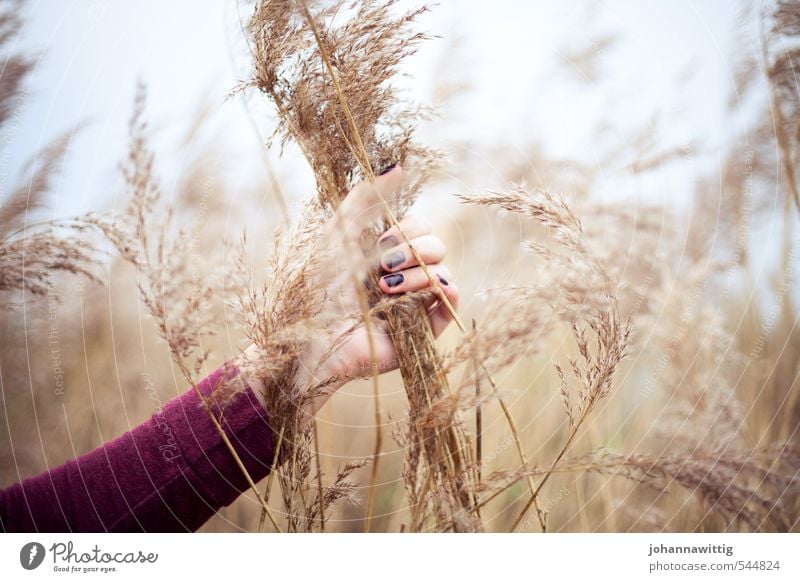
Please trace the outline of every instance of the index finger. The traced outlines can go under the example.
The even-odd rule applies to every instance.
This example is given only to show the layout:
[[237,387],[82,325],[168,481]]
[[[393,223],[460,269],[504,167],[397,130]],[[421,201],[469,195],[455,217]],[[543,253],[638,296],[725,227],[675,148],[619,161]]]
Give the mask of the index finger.
[[384,213],[383,201],[392,199],[401,186],[403,171],[401,166],[395,165],[376,177],[374,181],[365,180],[354,186],[342,202],[337,212],[339,227],[359,234]]

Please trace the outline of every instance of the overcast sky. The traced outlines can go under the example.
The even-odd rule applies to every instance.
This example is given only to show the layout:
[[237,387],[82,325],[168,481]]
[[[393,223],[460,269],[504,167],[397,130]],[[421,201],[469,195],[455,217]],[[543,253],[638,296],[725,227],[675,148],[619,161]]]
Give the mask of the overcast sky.
[[[596,128],[605,124],[609,140],[624,145],[638,128],[655,121],[661,146],[702,143],[697,156],[648,180],[624,175],[611,177],[602,184],[600,195],[646,196],[670,204],[687,203],[697,177],[715,171],[724,156],[724,146],[753,108],[744,103],[733,115],[725,108],[732,93],[734,54],[759,50],[756,44],[735,35],[738,3],[722,0],[689,1],[623,0],[596,2],[478,0],[442,3],[420,21],[421,28],[439,37],[425,44],[409,64],[400,83],[423,104],[433,99],[433,88],[443,83],[464,83],[468,88],[440,112],[442,118],[427,130],[426,139],[446,149],[466,141],[488,147],[498,144],[523,158],[531,143],[543,144],[550,153],[595,164],[608,144],[596,144]],[[137,79],[147,82],[149,97],[148,116],[154,127],[162,175],[174,176],[185,162],[175,151],[195,112],[204,104],[212,107],[216,140],[236,163],[226,166],[227,178],[244,185],[260,168],[259,140],[238,99],[226,100],[227,93],[246,76],[248,63],[240,26],[248,9],[237,10],[235,0],[116,0],[30,0],[16,46],[33,52],[39,58],[27,99],[6,139],[3,175],[12,179],[17,168],[53,137],[87,122],[76,138],[52,206],[56,216],[113,205],[119,161],[124,153],[126,129]],[[616,38],[599,63],[599,82],[592,84],[581,78],[586,73],[564,60],[603,38]],[[277,163],[293,197],[302,197],[311,187],[297,164],[290,159]],[[255,112],[260,133],[267,135],[270,124],[266,108]],[[487,184],[493,180],[491,160],[486,157]]]
[[[442,76],[469,83],[470,89],[441,115],[449,134],[433,136],[445,143],[466,138],[524,146],[534,138],[556,153],[585,160],[593,155],[592,133],[599,122],[611,124],[619,136],[659,114],[671,128],[664,139],[688,141],[698,133],[709,143],[724,141],[723,106],[730,92],[731,35],[735,14],[726,0],[697,2],[617,1],[607,3],[494,1],[490,2],[443,2],[420,25],[440,38],[427,43],[409,66],[411,76],[403,81],[420,101],[430,99],[431,86]],[[150,116],[166,146],[179,135],[203,101],[211,105],[225,130],[221,136],[230,147],[252,153],[255,138],[240,105],[223,97],[247,72],[238,12],[233,1],[128,1],[34,0],[29,3],[20,42],[40,56],[27,104],[19,120],[19,130],[12,142],[13,159],[20,162],[55,135],[88,120],[78,140],[65,177],[72,198],[91,202],[105,186],[121,152],[136,80],[141,78],[149,87]],[[612,34],[618,38],[601,63],[601,87],[590,89],[560,61],[566,56]]]

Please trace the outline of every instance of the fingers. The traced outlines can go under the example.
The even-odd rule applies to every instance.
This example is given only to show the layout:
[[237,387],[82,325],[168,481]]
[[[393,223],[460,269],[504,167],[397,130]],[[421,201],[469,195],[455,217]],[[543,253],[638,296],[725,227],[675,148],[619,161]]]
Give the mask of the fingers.
[[[385,275],[380,280],[379,285],[384,292],[390,294],[394,294],[417,291],[424,289],[430,286],[430,280],[422,268],[418,266],[401,271]],[[450,273],[446,266],[442,264],[437,264],[426,267],[437,278],[441,287],[445,287],[449,285]]]
[[[431,281],[412,252],[411,246],[430,272],[437,280],[437,292],[445,296],[454,310],[458,304],[458,289],[452,281],[449,269],[441,263],[446,253],[446,246],[439,238],[431,234],[431,228],[427,221],[416,215],[408,214],[395,226],[391,227],[378,239],[377,246],[382,253],[381,265],[389,273],[381,278],[379,285],[386,294],[397,294],[422,290],[431,286]],[[360,233],[383,213],[382,198],[389,201],[402,186],[402,167],[396,166],[377,177],[374,183],[362,182],[354,187],[339,207],[335,229],[340,233]],[[452,319],[450,308],[440,299],[428,308],[432,330],[435,336],[440,335]]]
[[403,169],[399,166],[395,166],[389,171],[376,177],[374,182],[362,181],[352,189],[341,203],[333,217],[329,222],[318,244],[317,255],[322,264],[319,275],[320,284],[331,285],[348,281],[355,277],[362,278],[370,267],[370,262],[374,257],[365,257],[361,247],[360,240],[362,232],[382,214],[384,208],[381,197],[388,201],[393,199],[402,186]]
[[[390,294],[417,291],[431,287],[431,282],[421,267],[416,266],[402,271],[388,274],[381,278],[380,286],[383,291]],[[444,293],[453,309],[457,309],[459,296],[457,287],[452,281],[449,269],[444,264],[435,264],[428,267],[429,271],[436,277],[438,283],[437,288],[439,293]],[[441,300],[434,300],[429,307],[429,314],[432,330],[435,337],[439,336],[453,319],[451,312],[447,305]]]
[[[430,234],[431,228],[429,224],[419,216],[408,214],[399,221],[400,228],[409,240]],[[379,237],[378,244],[380,250],[385,251],[402,244],[405,240],[397,227],[393,226]]]
[[[426,265],[432,265],[441,262],[444,258],[447,250],[445,245],[437,236],[427,234],[412,239],[411,243],[418,255]],[[387,249],[381,256],[381,267],[388,272],[395,272],[419,265],[407,242]]]
[[[431,281],[412,253],[409,244],[404,242],[398,228],[392,227],[378,239],[378,246],[383,252],[381,259],[381,267],[389,273],[381,278],[379,284],[384,293],[393,294],[417,291],[430,287]],[[446,245],[437,237],[430,234],[431,230],[430,225],[420,217],[409,214],[398,224],[431,274],[437,278],[439,292],[445,294],[453,310],[458,306],[458,290],[451,280],[451,274],[448,268],[441,263],[446,253]],[[452,320],[451,312],[445,301],[434,301],[429,307],[429,315],[433,334],[438,337]]]

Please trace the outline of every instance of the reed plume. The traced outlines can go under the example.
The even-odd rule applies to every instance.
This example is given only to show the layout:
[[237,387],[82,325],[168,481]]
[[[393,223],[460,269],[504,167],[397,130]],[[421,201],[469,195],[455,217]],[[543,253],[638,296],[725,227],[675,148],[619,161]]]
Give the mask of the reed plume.
[[[54,293],[53,276],[57,273],[69,273],[98,281],[94,268],[101,257],[89,235],[93,228],[83,217],[59,220],[37,220],[60,169],[73,135],[74,131],[55,138],[26,163],[22,170],[22,179],[7,192],[0,192],[0,291],[8,293],[19,292],[27,293],[39,297]],[[23,54],[6,55],[0,76],[0,131],[11,131],[28,95],[26,83],[37,63]],[[4,52],[21,26],[19,15],[20,2],[10,2],[0,7],[0,51]],[[6,301],[3,306],[10,308],[14,306],[14,301]],[[2,183],[3,190],[7,189],[8,183]]]
[[[291,138],[299,145],[316,177],[318,204],[329,213],[337,208],[350,188],[359,180],[373,180],[378,171],[399,163],[416,176],[400,195],[387,201],[383,219],[362,234],[362,252],[372,259],[377,236],[400,218],[416,196],[436,154],[413,141],[414,123],[420,112],[398,98],[389,82],[400,64],[426,36],[411,31],[411,25],[424,8],[395,16],[391,14],[394,2],[359,2],[352,6],[337,1],[324,7],[288,0],[258,1],[249,25],[253,56],[253,79],[248,83],[269,97],[278,112],[279,122],[276,134],[283,141]],[[460,425],[451,419],[430,427],[420,421],[432,404],[449,393],[448,379],[440,370],[441,363],[427,319],[427,310],[418,297],[404,297],[392,302],[383,310],[384,321],[369,321],[370,315],[364,312],[364,326],[384,325],[394,344],[409,403],[409,464],[423,475],[415,499],[430,500],[437,524],[460,512],[466,517],[473,502],[463,479],[468,474],[466,440]],[[367,305],[380,303],[379,271],[374,269],[362,282]],[[479,525],[472,517],[456,524],[458,531],[478,529]],[[433,496],[425,495],[425,488],[441,493]],[[412,523],[414,529],[422,528],[421,520]],[[424,517],[428,510],[415,512]]]

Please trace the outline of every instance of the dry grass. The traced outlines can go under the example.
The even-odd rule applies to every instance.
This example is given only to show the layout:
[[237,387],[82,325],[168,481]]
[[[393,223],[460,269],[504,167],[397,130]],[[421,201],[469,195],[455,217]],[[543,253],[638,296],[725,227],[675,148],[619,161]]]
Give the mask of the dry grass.
[[[548,159],[534,143],[528,165],[508,161],[502,173],[511,186],[498,191],[461,194],[457,227],[470,234],[460,252],[478,259],[489,236],[497,245],[480,282],[465,275],[461,293],[483,298],[470,306],[440,350],[433,341],[422,304],[431,292],[386,299],[379,291],[373,263],[376,236],[403,216],[433,175],[440,155],[416,141],[415,129],[427,113],[395,92],[391,81],[403,62],[427,38],[414,23],[425,8],[402,14],[392,2],[325,3],[265,0],[256,3],[247,28],[253,76],[234,91],[262,94],[276,110],[275,145],[298,144],[313,173],[318,191],[292,226],[283,225],[261,245],[242,232],[208,258],[208,271],[195,273],[190,202],[199,177],[186,176],[184,207],[166,208],[157,176],[156,155],[148,146],[143,96],[136,103],[123,173],[130,205],[122,212],[30,227],[26,213],[43,204],[69,140],[57,140],[26,173],[29,182],[6,197],[0,212],[0,287],[11,303],[18,292],[49,296],[70,283],[53,275],[58,270],[96,278],[103,245],[78,233],[102,232],[117,250],[108,280],[132,285],[151,322],[144,331],[130,297],[82,290],[80,305],[31,304],[34,326],[23,326],[11,313],[0,313],[7,345],[0,355],[8,436],[2,462],[27,474],[70,457],[127,428],[112,421],[119,406],[146,418],[137,361],[113,371],[105,354],[110,337],[119,337],[124,351],[135,337],[151,354],[152,382],[182,390],[249,340],[259,349],[249,360],[263,384],[278,451],[272,476],[208,524],[208,530],[245,529],[292,531],[627,531],[797,531],[799,517],[797,420],[800,415],[796,313],[791,300],[791,220],[785,222],[781,277],[773,291],[781,311],[769,316],[752,297],[746,219],[768,205],[748,198],[779,186],[789,204],[797,200],[795,167],[798,126],[794,51],[782,51],[776,37],[797,35],[798,3],[779,2],[764,38],[768,85],[758,83],[756,67],[743,66],[739,90],[771,94],[771,110],[759,119],[746,147],[731,147],[720,185],[698,177],[695,207],[687,218],[671,208],[594,200],[596,173],[582,163]],[[402,163],[409,178],[400,196],[382,202],[382,215],[340,253],[344,276],[355,281],[361,300],[345,334],[383,327],[393,339],[401,370],[392,378],[352,384],[319,413],[318,425],[303,420],[309,404],[336,379],[300,375],[297,362],[313,337],[329,329],[332,299],[320,283],[332,252],[324,233],[349,188],[394,163]],[[31,373],[30,360],[51,357],[46,339],[52,310],[57,311],[63,349],[58,358],[70,390],[64,401],[67,433],[56,406],[42,402],[35,387],[52,385],[48,370]],[[661,149],[645,130],[636,140],[637,158],[619,171],[644,174],[687,157],[686,149]],[[31,64],[17,56],[0,78],[0,124],[10,116]],[[81,388],[93,379],[117,378],[121,390],[91,401],[99,430],[78,426],[87,406]],[[31,395],[7,390],[8,382],[31,375]],[[26,420],[34,413],[49,432],[36,438]],[[266,278],[253,264],[253,254],[269,255]],[[512,279],[503,272],[505,257],[517,257]],[[13,23],[0,16],[0,39],[7,39]],[[740,298],[729,291],[731,276],[744,288]],[[240,385],[219,387],[222,401]],[[723,233],[713,249],[706,233]],[[72,451],[51,447],[70,438]],[[749,155],[747,179],[740,168]],[[782,175],[769,173],[779,160]],[[224,188],[210,196],[224,201]]]

